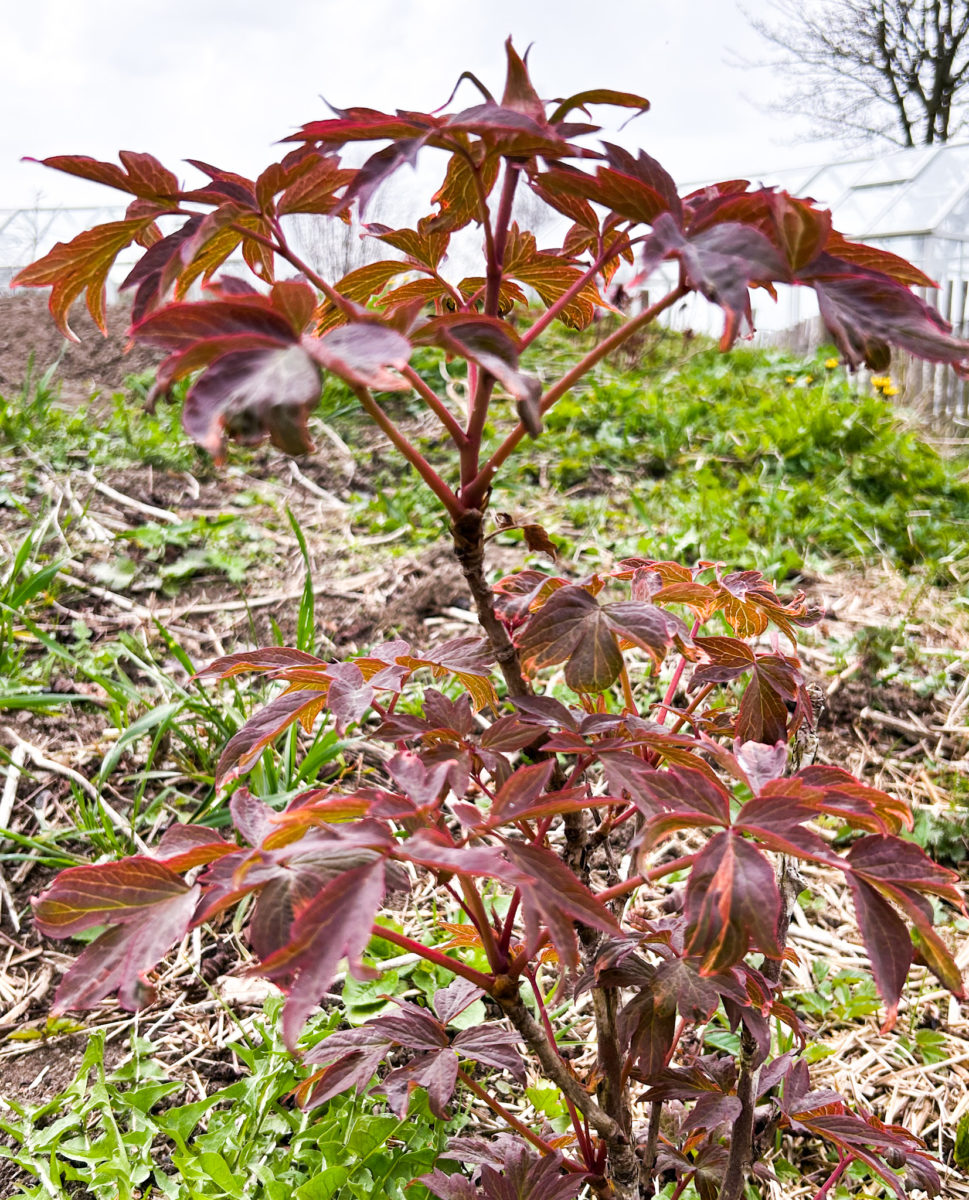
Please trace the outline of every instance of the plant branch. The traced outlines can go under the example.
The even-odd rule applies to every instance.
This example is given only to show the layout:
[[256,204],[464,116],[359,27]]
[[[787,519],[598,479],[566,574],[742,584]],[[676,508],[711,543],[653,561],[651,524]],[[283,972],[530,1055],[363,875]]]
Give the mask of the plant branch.
[[[638,315],[628,321],[581,359],[546,392],[541,401],[540,411],[544,414],[576,383],[580,380],[600,361],[640,329],[648,324],[691,290],[682,282],[661,299]],[[487,491],[497,471],[528,432],[520,421],[481,469],[469,487],[462,488],[462,497],[469,506],[475,505]]]
[[337,290],[315,271],[298,255],[291,248],[277,221],[274,226],[275,241],[242,226],[232,225],[232,229],[247,238],[263,245],[284,258],[318,288],[335,307],[352,319],[358,318],[360,310],[357,305],[343,297]]
[[[589,1143],[584,1125],[573,1102],[565,1096],[566,1103],[576,1138],[582,1152],[583,1158],[590,1169],[592,1165],[592,1148]],[[558,1049],[554,1036],[554,1032],[541,991],[538,985],[535,971],[529,968],[526,972],[536,1003],[541,1019],[542,1024],[551,1043]]]
[[519,656],[508,632],[495,611],[493,594],[484,574],[483,514],[476,508],[458,514],[451,525],[454,551],[472,594],[478,619],[490,643],[510,695],[522,696],[531,694],[531,688],[522,675]]
[[489,922],[479,892],[470,877],[462,876],[460,880],[462,892],[469,914],[481,937],[483,946],[492,970],[497,973],[505,968],[507,955],[502,952],[496,942],[493,928]]
[[756,1093],[760,1068],[753,1065],[758,1046],[745,1027],[741,1027],[740,1065],[736,1094],[742,1108],[732,1130],[728,1162],[718,1200],[742,1200],[746,1178],[752,1164]]
[[600,253],[592,264],[562,295],[557,298],[525,332],[521,337],[520,342],[522,349],[534,341],[584,288],[596,277],[607,262],[621,253],[622,248],[621,244],[615,244]]
[[[539,1150],[543,1155],[552,1155],[556,1153],[552,1147],[503,1106],[460,1067],[457,1073],[458,1078],[464,1086],[481,1100],[512,1128]],[[563,1164],[572,1173],[585,1173],[586,1168],[573,1160],[565,1158]]]
[[[624,1141],[623,1130],[585,1090],[549,1040],[544,1031],[522,1002],[517,983],[507,979],[507,991],[497,986],[493,994],[504,1012],[538,1060],[547,1078],[557,1086],[585,1117],[598,1134],[610,1142],[617,1143]],[[498,983],[506,982],[506,977],[499,977]]]
[[406,366],[401,373],[439,419],[458,448],[466,446],[468,441],[467,436],[451,412],[438,396],[412,367]]
[[486,280],[485,315],[498,316],[504,261],[504,256],[509,229],[514,198],[519,178],[519,168],[506,158],[502,190],[494,225],[494,238],[492,251],[488,256],[486,272]]
[[365,411],[387,436],[395,446],[421,476],[445,507],[452,519],[456,519],[463,514],[463,507],[458,499],[418,450],[413,446],[396,425],[383,411],[376,402],[368,389],[359,385],[352,388]]
[[382,925],[374,924],[372,928],[372,934],[445,969],[455,974],[460,975],[485,991],[490,991],[494,985],[493,978],[468,966],[456,959],[451,958],[439,951],[407,936]]

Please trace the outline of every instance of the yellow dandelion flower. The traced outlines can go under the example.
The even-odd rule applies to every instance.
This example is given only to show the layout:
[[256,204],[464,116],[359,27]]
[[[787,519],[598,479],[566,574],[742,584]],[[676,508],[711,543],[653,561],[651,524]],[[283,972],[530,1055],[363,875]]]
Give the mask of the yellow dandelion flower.
[[886,375],[872,375],[870,381],[872,386],[879,390],[887,387],[892,386],[892,380],[890,376]]
[[792,384],[796,382],[796,377],[792,375],[786,376],[786,381],[788,384]]
[[835,370],[839,365],[839,359],[836,357],[830,357],[824,361],[824,367],[828,370]]
[[888,397],[899,394],[899,388],[893,384],[891,384],[882,388],[882,395]]

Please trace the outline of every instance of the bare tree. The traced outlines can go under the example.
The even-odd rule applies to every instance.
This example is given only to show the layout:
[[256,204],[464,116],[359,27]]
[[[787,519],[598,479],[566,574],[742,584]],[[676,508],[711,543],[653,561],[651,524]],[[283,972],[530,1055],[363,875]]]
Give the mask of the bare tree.
[[878,139],[906,147],[944,143],[966,127],[969,104],[969,0],[770,0],[770,17],[747,16],[753,27],[783,53],[768,65],[787,73],[792,82],[782,107],[792,115],[809,118],[813,135],[857,142]]

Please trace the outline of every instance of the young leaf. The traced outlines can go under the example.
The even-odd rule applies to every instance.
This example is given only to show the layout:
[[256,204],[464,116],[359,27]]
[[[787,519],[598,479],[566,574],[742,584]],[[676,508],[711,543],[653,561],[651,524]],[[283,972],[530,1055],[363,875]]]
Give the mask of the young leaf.
[[138,856],[112,863],[72,868],[62,871],[50,888],[34,901],[35,921],[40,931],[51,937],[66,937],[101,924],[111,925],[85,951],[65,975],[55,997],[55,1011],[62,1012],[70,1008],[89,1008],[117,989],[121,1006],[133,1010],[154,999],[154,993],[143,977],[185,933],[192,919],[200,893],[199,885],[188,886],[169,866],[152,859]]
[[282,1024],[285,1043],[292,1050],[307,1018],[332,980],[341,959],[348,958],[351,972],[358,978],[374,977],[374,973],[363,967],[360,957],[370,939],[374,917],[384,896],[385,884],[384,861],[379,860],[341,873],[319,892],[293,923],[291,942],[262,961],[260,971],[288,991]]
[[741,960],[752,946],[770,957],[779,957],[781,952],[777,944],[777,928],[781,903],[773,871],[769,862],[751,843],[726,830],[715,835],[695,860],[686,888],[685,903],[687,952],[701,957],[703,974],[714,974],[725,970]]
[[616,682],[623,664],[619,642],[620,638],[647,651],[658,666],[674,642],[687,649],[690,641],[688,631],[680,619],[654,606],[634,601],[621,601],[601,606],[584,588],[570,585],[553,592],[519,635],[518,642],[525,664],[534,669],[566,661],[565,680],[576,692],[602,692]]
[[18,273],[11,282],[12,287],[50,287],[49,309],[54,320],[63,335],[76,343],[79,339],[69,326],[67,318],[70,307],[82,292],[86,292],[87,307],[92,319],[103,334],[107,335],[104,314],[106,280],[117,256],[153,223],[153,216],[135,219],[110,222],[83,232],[68,243],[57,243],[49,253]]

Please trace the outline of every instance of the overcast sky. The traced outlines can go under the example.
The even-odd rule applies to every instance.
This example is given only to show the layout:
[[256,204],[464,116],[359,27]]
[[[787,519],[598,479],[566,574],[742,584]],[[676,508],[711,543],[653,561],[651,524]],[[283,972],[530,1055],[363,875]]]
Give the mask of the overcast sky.
[[[622,140],[642,145],[682,180],[763,173],[783,166],[825,161],[828,147],[792,143],[789,119],[761,110],[779,86],[769,72],[739,68],[731,61],[762,58],[766,51],[733,0],[277,0],[174,0],[151,7],[142,0],[19,0],[5,8],[3,20],[7,104],[0,130],[0,208],[116,202],[111,191],[18,160],[74,152],[112,160],[119,149],[152,152],[183,177],[195,178],[179,161],[195,157],[253,175],[286,148],[271,145],[300,124],[328,115],[320,96],[340,106],[429,109],[444,103],[460,71],[471,70],[495,91],[503,85],[503,39],[510,34],[521,51],[534,42],[529,61],[538,92],[548,98],[595,85],[644,93],[653,109],[630,126]],[[458,106],[476,103],[476,92],[466,84]],[[770,0],[748,0],[746,8],[763,12]]]

